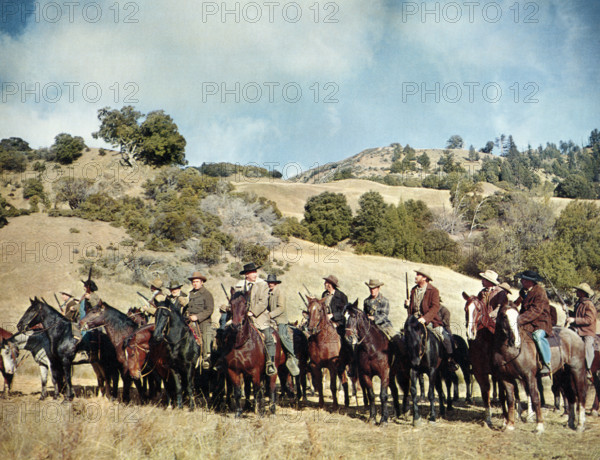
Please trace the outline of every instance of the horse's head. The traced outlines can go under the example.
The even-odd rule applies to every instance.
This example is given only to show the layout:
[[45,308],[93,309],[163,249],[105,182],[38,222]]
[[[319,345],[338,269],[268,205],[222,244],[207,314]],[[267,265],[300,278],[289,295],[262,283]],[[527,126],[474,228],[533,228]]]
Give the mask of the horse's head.
[[168,333],[169,328],[171,321],[171,315],[174,313],[167,307],[163,306],[159,306],[156,311],[155,316],[155,326],[153,334],[153,338],[158,341],[163,340]]
[[344,315],[346,319],[345,339],[352,345],[356,345],[359,341],[358,332],[358,320],[360,312],[358,308],[358,298],[355,302],[346,306]]
[[30,299],[30,305],[26,311],[17,324],[17,328],[19,332],[23,332],[34,327],[42,322],[44,315],[44,303],[36,297],[34,299]]
[[406,321],[404,330],[405,332],[405,341],[411,365],[412,366],[419,366],[422,357],[425,353],[426,341],[426,329],[424,325],[420,323],[414,315],[410,315]]
[[234,327],[239,329],[246,319],[248,311],[248,305],[246,297],[244,293],[240,291],[236,291],[232,287],[231,293],[230,302],[232,317],[232,324]]
[[465,307],[465,315],[467,335],[467,339],[472,340],[476,339],[477,329],[477,319],[478,315],[482,310],[483,305],[477,296],[470,296],[463,291],[462,295],[466,302]]
[[83,318],[79,321],[79,325],[82,330],[86,330],[102,326],[105,324],[106,318],[106,307],[102,304],[88,310]]
[[19,352],[18,347],[12,342],[8,340],[4,342],[0,348],[0,360],[2,361],[3,365],[4,372],[7,374],[15,374],[17,366],[16,362]]
[[133,320],[138,326],[142,326],[147,324],[148,322],[148,318],[145,312],[140,309],[141,308],[135,307],[131,307],[127,312],[127,316]]
[[508,346],[520,347],[521,341],[518,326],[518,317],[519,315],[517,307],[511,300],[500,307],[498,313],[496,321],[496,334],[500,336],[501,339],[506,341]]
[[327,313],[325,307],[325,303],[323,299],[319,300],[318,299],[307,296],[308,306],[307,308],[308,312],[308,323],[307,330],[310,335],[315,335],[319,333],[323,328],[327,319]]

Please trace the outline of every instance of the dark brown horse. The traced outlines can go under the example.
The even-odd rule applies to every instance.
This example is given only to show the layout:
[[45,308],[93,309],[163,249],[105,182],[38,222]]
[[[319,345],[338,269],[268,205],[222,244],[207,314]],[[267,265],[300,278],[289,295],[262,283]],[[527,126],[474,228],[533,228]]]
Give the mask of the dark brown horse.
[[[267,376],[265,372],[267,354],[261,334],[248,318],[248,307],[245,295],[241,292],[237,292],[232,287],[230,301],[232,316],[232,327],[225,340],[226,353],[224,357],[227,369],[228,384],[233,384],[235,411],[235,416],[240,417],[242,412],[241,401],[241,391],[242,379],[248,377],[247,384],[251,381],[253,386],[255,403],[255,412],[263,413],[263,396],[262,381],[265,380],[267,384],[271,403],[270,410],[275,414],[275,394],[277,375]],[[274,331],[274,338],[276,343],[275,366],[279,372],[285,365],[286,358],[278,334]]]
[[329,371],[330,384],[333,400],[333,409],[338,410],[336,377],[340,377],[345,397],[345,406],[349,407],[349,397],[348,382],[345,370],[351,359],[351,348],[343,342],[334,325],[328,316],[324,302],[307,296],[309,317],[307,329],[309,334],[308,345],[312,382],[319,395],[319,407],[323,409],[324,403],[322,377],[322,369],[326,367]]
[[479,385],[485,411],[485,421],[488,426],[492,425],[491,417],[490,394],[490,376],[492,372],[493,339],[494,331],[494,323],[484,322],[484,306],[477,296],[468,296],[464,291],[462,294],[466,302],[465,308],[467,335],[469,346],[469,355],[472,368],[472,372]]
[[[518,312],[514,305],[510,302],[500,308],[497,318],[493,347],[493,362],[494,370],[501,382],[504,391],[500,391],[505,426],[509,430],[514,430],[514,391],[518,380],[522,381],[526,391],[530,397],[536,415],[537,425],[536,430],[539,434],[544,431],[540,400],[536,379],[539,367],[536,345],[530,335],[517,325]],[[551,364],[553,378],[561,383],[562,390],[569,401],[569,428],[575,428],[575,401],[578,407],[578,418],[577,431],[583,431],[585,424],[586,373],[583,341],[570,329],[555,327],[552,332],[559,338],[559,347],[553,349]]]
[[[403,346],[402,341],[390,342],[384,333],[357,307],[358,301],[346,307],[347,319],[345,337],[354,346],[358,376],[361,386],[366,395],[370,409],[370,413],[368,421],[374,423],[376,418],[375,395],[373,389],[373,380],[375,376],[379,377],[381,384],[380,388],[381,416],[380,424],[387,424],[389,415],[387,402],[388,398],[387,390],[389,385],[395,406],[399,411],[398,394],[395,378],[399,371],[401,363],[399,355]],[[408,391],[408,378],[404,388],[405,406],[407,401]]]

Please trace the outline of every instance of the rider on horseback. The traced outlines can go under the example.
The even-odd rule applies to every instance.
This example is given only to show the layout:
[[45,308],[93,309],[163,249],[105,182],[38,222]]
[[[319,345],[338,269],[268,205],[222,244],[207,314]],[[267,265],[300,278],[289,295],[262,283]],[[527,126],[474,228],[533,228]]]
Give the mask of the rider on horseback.
[[270,326],[271,318],[268,308],[268,286],[266,282],[258,277],[257,270],[261,267],[256,267],[254,263],[247,263],[239,274],[245,276],[243,291],[246,294],[249,307],[248,315],[252,320],[257,329],[264,335],[264,342],[267,353],[266,374],[271,377],[277,373],[274,363],[276,351],[276,344],[273,335],[273,330]]
[[338,289],[339,283],[338,279],[335,275],[330,275],[323,279],[326,281],[324,282],[325,290],[322,294],[322,299],[325,299],[325,305],[329,312],[329,317],[334,324],[339,335],[343,339],[345,332],[345,323],[344,310],[348,302],[347,296],[342,291]]
[[477,330],[486,326],[492,333],[495,328],[495,319],[498,313],[498,309],[508,301],[506,290],[499,286],[498,275],[497,273],[491,270],[486,270],[485,272],[479,273],[479,275],[482,281],[483,288],[477,295],[478,299],[482,302],[483,306],[480,323],[477,326]]
[[214,309],[214,300],[212,295],[204,285],[204,283],[208,279],[199,272],[195,272],[188,278],[192,283],[193,288],[189,293],[189,300],[182,313],[187,319],[197,338],[201,338],[203,369],[208,369],[210,366],[210,361],[211,345],[214,338],[215,332],[212,326],[212,316]]
[[596,329],[597,311],[591,299],[595,293],[587,283],[582,283],[574,287],[578,298],[575,307],[575,317],[571,317],[567,319],[567,323],[570,327],[575,328],[580,337],[584,340],[585,346],[585,354],[586,368],[588,372],[588,377],[591,381],[591,368],[594,357],[594,343],[596,335]]
[[368,318],[373,321],[378,328],[385,334],[389,341],[393,341],[395,336],[400,336],[395,330],[388,316],[390,307],[388,299],[383,296],[380,292],[380,287],[385,284],[376,279],[370,279],[368,283],[365,282],[370,291],[370,296],[365,299],[363,303],[363,309]]
[[551,351],[547,336],[552,335],[552,325],[549,301],[545,291],[542,286],[537,283],[543,280],[535,271],[527,270],[518,275],[524,289],[522,292],[522,305],[518,319],[518,323],[525,331],[530,332],[537,346],[543,362],[543,366],[540,371],[540,375],[547,375],[551,373]]
[[458,367],[453,358],[453,351],[452,338],[445,328],[439,315],[440,305],[440,297],[438,289],[429,283],[433,280],[424,269],[415,270],[416,274],[415,279],[416,284],[412,289],[410,293],[410,300],[405,300],[405,307],[408,311],[408,316],[413,315],[418,318],[418,321],[432,330],[441,337],[448,356],[448,365],[451,370],[456,370]]

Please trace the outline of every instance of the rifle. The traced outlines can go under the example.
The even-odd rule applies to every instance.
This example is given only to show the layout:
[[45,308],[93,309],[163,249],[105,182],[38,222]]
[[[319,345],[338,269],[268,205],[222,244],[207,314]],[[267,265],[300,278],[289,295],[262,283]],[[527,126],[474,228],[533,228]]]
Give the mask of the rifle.
[[223,284],[221,282],[221,286],[225,294],[227,301],[230,302],[230,298]]
[[61,312],[62,314],[63,310],[62,305],[59,301],[55,293],[54,292],[54,297],[58,305]]
[[[405,281],[406,297],[406,301],[408,302],[410,300],[408,282],[408,274],[409,273],[405,272]],[[408,308],[406,304],[405,303],[405,308]]]
[[569,311],[567,306],[560,295],[549,277],[541,270],[540,271],[545,279],[549,282],[552,289],[554,293],[559,300],[565,314],[565,323],[564,327],[568,326],[567,325],[567,321],[569,317]]
[[306,300],[300,292],[298,290],[298,293],[303,302],[306,307],[308,307],[308,304]]
[[143,298],[146,302],[147,303],[149,304],[150,302],[150,300],[144,295],[138,291],[136,291],[139,296]]
[[313,296],[310,291],[303,282],[303,287],[304,287],[306,291],[309,296],[313,297]]

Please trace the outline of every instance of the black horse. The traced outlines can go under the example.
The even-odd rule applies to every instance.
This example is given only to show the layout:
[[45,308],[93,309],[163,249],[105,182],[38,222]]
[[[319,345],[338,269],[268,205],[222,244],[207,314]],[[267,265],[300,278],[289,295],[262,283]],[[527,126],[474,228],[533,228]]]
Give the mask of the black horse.
[[190,409],[194,410],[194,384],[195,370],[200,354],[200,348],[195,339],[190,329],[179,312],[168,307],[161,306],[157,310],[155,316],[155,327],[153,335],[153,339],[157,341],[165,341],[167,345],[168,357],[168,361],[173,375],[176,393],[177,405],[181,409],[183,405],[183,399],[182,390],[185,386],[189,399]]
[[17,328],[20,332],[24,332],[30,328],[38,324],[42,324],[44,333],[47,334],[50,344],[48,355],[51,365],[51,369],[53,380],[63,387],[61,389],[66,400],[70,401],[74,398],[74,394],[71,381],[72,373],[72,365],[73,359],[77,350],[77,342],[72,333],[70,321],[67,319],[45,302],[37,298],[30,300],[31,304],[17,324]]
[[[466,387],[466,402],[471,405],[472,402],[472,378],[471,363],[469,357],[469,350],[466,342],[460,335],[453,334],[454,347],[453,358],[462,371],[463,376]],[[458,377],[455,371],[451,371],[449,370],[445,376],[448,399],[453,402],[459,400],[459,392]],[[452,396],[452,385],[454,385],[454,391]]]
[[[428,397],[430,404],[430,422],[436,422],[434,386],[438,393],[440,401],[440,415],[445,417],[444,395],[440,371],[441,367],[446,365],[445,349],[440,339],[416,319],[412,314],[405,323],[405,341],[409,358],[410,367],[411,395],[413,407],[413,425],[417,426],[422,423],[417,402],[417,385],[419,373],[427,373],[429,381]],[[452,402],[448,400],[448,409],[452,409]]]

